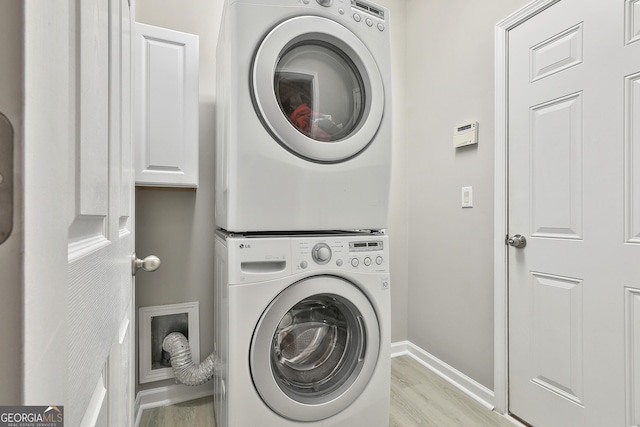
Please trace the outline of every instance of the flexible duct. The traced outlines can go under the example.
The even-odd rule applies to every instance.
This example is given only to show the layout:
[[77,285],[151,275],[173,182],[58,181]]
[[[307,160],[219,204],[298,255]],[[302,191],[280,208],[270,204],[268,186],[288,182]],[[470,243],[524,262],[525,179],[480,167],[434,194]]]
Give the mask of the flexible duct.
[[166,336],[163,341],[163,349],[169,353],[171,364],[176,380],[187,385],[194,386],[203,384],[212,379],[219,365],[219,361],[215,353],[210,354],[204,361],[197,365],[193,362],[189,344],[185,336],[180,333],[174,332]]

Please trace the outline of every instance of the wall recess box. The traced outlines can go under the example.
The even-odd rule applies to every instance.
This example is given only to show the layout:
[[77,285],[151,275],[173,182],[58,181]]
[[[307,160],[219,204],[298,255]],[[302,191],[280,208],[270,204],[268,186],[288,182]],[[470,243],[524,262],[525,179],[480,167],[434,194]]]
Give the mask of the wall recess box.
[[478,143],[478,122],[476,121],[454,127],[453,146],[454,148],[461,147]]

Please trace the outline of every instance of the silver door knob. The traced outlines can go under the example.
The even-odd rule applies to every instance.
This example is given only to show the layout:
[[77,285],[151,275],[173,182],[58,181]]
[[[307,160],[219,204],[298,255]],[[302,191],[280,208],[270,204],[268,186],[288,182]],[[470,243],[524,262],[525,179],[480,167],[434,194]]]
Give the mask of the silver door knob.
[[517,248],[524,248],[526,245],[526,241],[525,237],[519,234],[517,234],[512,237],[508,237],[506,243],[510,246]]
[[137,271],[141,268],[146,271],[151,272],[156,271],[160,266],[161,262],[159,258],[154,255],[150,255],[141,260],[137,258],[135,252],[132,256],[132,275],[135,276]]

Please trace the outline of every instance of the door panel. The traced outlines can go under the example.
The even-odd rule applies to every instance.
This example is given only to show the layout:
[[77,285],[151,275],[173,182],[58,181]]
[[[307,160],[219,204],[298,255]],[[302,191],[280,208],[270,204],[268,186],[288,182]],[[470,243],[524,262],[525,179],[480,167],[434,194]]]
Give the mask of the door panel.
[[69,316],[68,389],[69,404],[65,411],[68,424],[75,425],[82,420],[90,425],[129,426],[132,420],[133,385],[131,359],[133,355],[131,321],[133,286],[131,272],[131,256],[134,251],[133,217],[133,180],[131,132],[131,23],[130,8],[127,0],[84,0],[77,3],[79,38],[76,54],[78,75],[76,122],[78,139],[72,149],[71,172],[76,184],[70,201],[74,207],[69,234]]
[[626,229],[625,236],[628,243],[640,244],[640,169],[638,169],[640,164],[640,73],[626,77],[625,82],[625,143],[626,147],[625,158],[626,156],[625,167],[626,171],[625,178],[625,201]]
[[531,371],[528,375],[532,382],[578,404],[582,404],[583,396],[583,323],[582,302],[583,280],[532,272],[531,287],[531,350]]
[[531,130],[530,141],[531,163],[530,191],[531,197],[531,235],[536,237],[578,239],[582,238],[582,93],[566,96],[531,108]]
[[640,425],[640,289],[625,288],[625,314],[626,324],[625,329],[626,349],[626,353],[625,357],[626,361],[627,383],[627,397],[626,401],[627,413],[627,420],[626,425],[631,426],[636,426]]
[[640,43],[630,43],[621,35],[635,23],[636,2],[582,2],[578,0],[561,0],[509,31],[509,235],[522,234],[527,238],[526,248],[509,248],[509,411],[532,425],[547,427],[629,425],[639,401],[635,391],[632,329],[636,331],[638,319],[631,314],[635,307],[625,292],[640,290],[640,252],[636,240],[639,232],[636,205],[638,150],[633,124],[638,122],[636,78],[640,69]]
[[640,0],[626,0],[625,10],[625,14],[626,32],[625,30],[627,44],[633,42],[640,40]]

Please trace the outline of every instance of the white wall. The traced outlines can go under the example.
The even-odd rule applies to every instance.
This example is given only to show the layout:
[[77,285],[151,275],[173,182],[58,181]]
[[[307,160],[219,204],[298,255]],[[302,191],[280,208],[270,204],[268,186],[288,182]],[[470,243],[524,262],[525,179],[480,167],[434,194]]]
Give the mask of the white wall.
[[[407,118],[409,203],[409,340],[488,388],[493,389],[493,166],[494,24],[525,4],[528,0],[494,0],[485,2],[468,0],[407,0],[407,99],[405,113]],[[458,149],[452,147],[453,127],[459,124],[479,120],[479,145]],[[461,190],[462,186],[473,186],[474,208],[461,209]]]
[[[213,288],[214,208],[214,161],[215,61],[218,29],[224,0],[137,0],[136,21],[200,35],[200,185],[197,191],[153,190],[137,189],[136,194],[136,251],[140,257],[155,253],[162,261],[162,267],[155,273],[140,272],[136,279],[136,306],[140,307],[200,300],[200,346],[202,359],[213,350]],[[407,339],[408,265],[407,250],[407,172],[404,166],[406,159],[404,100],[405,0],[382,0],[378,3],[391,8],[392,24],[394,130],[393,135],[393,169],[389,234],[391,242],[392,300],[392,341]],[[140,385],[139,391],[174,383],[170,380]]]
[[22,166],[23,151],[22,147],[23,97],[23,3],[3,1],[0,5],[0,76],[0,112],[8,118],[14,130],[14,198],[13,229],[11,235],[0,247],[0,282],[2,293],[0,300],[0,342],[2,342],[2,353],[0,367],[0,405],[16,405],[21,403],[22,345],[22,271],[23,233]]

